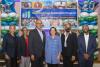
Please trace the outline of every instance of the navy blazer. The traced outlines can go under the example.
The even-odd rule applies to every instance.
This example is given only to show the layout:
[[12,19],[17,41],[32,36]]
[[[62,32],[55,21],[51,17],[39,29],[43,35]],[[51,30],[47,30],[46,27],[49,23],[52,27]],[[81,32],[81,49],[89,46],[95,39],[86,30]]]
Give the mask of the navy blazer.
[[87,52],[86,50],[85,39],[83,34],[81,35],[79,35],[78,38],[78,54],[79,58],[83,59],[83,55],[84,53],[88,53],[89,54],[91,59],[93,59],[93,55],[96,49],[96,39],[93,35],[89,34],[89,38]]
[[29,47],[30,55],[34,55],[36,58],[37,59],[43,56],[45,43],[46,35],[45,37],[45,32],[43,30],[42,34],[43,32],[43,41],[42,41],[40,36],[37,30],[38,29],[33,29],[35,30],[30,31],[29,36]]

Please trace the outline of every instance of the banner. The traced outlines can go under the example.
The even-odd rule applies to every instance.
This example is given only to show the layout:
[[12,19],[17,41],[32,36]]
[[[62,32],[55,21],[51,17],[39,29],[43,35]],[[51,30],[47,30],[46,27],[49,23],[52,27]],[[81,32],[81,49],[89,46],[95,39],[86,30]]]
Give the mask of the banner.
[[37,0],[39,1],[35,0],[31,0],[25,1],[27,0],[22,0],[21,5],[21,23],[22,21],[21,25],[24,26],[26,26],[30,29],[36,28],[35,27],[34,21],[37,19],[39,19],[43,22],[44,26],[43,28],[46,29],[50,29],[51,26],[52,28],[52,26],[57,28],[58,29],[63,29],[63,23],[70,22],[72,24],[73,28],[77,28],[78,25],[77,20],[77,4],[76,0]]
[[33,19],[40,18],[49,18],[47,19],[54,18],[60,18],[58,19],[63,18],[61,19],[66,18],[76,18],[77,16],[77,9],[22,9],[21,11],[21,15],[22,19],[29,18],[35,18]]

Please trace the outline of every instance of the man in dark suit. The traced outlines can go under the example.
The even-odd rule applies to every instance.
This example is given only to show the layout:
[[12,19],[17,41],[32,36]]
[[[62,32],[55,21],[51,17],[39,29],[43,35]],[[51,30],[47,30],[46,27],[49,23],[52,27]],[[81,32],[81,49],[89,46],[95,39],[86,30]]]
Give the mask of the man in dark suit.
[[41,20],[36,20],[35,22],[36,28],[34,30],[30,31],[29,36],[29,48],[31,59],[31,67],[43,67],[44,51],[45,41],[45,33],[42,29],[42,27],[43,25]]
[[61,35],[62,45],[62,49],[63,63],[63,67],[72,67],[73,65],[73,60],[74,62],[76,58],[77,48],[77,37],[76,33],[72,32],[71,29],[71,24],[69,23],[65,23],[64,25],[65,31],[64,29],[65,32]]
[[78,51],[79,65],[81,67],[93,67],[93,55],[96,49],[96,38],[89,33],[89,29],[88,25],[84,25],[82,28],[83,32],[83,34],[79,35],[78,40]]
[[7,64],[6,63],[6,67],[18,67],[17,64],[17,50],[18,42],[17,38],[15,34],[16,29],[15,26],[11,25],[9,28],[9,33],[6,34],[3,39],[3,43],[2,47],[3,45],[3,50]]

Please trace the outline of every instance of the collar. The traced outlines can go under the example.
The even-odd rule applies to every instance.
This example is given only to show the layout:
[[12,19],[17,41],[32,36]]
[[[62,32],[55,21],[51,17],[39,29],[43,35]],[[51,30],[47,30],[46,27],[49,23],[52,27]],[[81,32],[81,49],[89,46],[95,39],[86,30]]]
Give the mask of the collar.
[[[73,32],[71,31],[68,33],[71,34]],[[65,30],[64,35],[66,35],[66,31]]]
[[42,32],[42,28],[40,31],[37,27],[36,30]]
[[52,38],[51,34],[50,37],[52,39],[54,39],[58,36],[56,35],[53,37],[55,38]]
[[84,36],[89,36],[89,34],[85,34],[84,32]]

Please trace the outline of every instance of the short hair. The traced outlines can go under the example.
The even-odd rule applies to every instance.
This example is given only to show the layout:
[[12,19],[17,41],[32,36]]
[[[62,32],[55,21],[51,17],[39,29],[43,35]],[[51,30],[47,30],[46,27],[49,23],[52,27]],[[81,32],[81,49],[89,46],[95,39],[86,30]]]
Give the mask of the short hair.
[[87,25],[83,25],[82,28],[82,30],[84,26],[87,26],[89,29],[89,26]]
[[69,22],[65,22],[67,23],[63,23],[63,25],[68,24],[71,26],[71,23]]
[[14,25],[10,25],[9,28],[13,26],[15,28],[17,27]]
[[36,19],[35,22],[36,23],[39,21],[43,22],[39,19]]
[[22,30],[23,32],[25,28],[26,29],[28,30],[27,27],[23,27]]
[[49,31],[50,36],[51,35],[51,31],[53,28],[56,32],[55,35],[59,34],[58,33],[56,28],[55,27],[51,27]]

